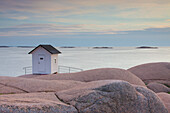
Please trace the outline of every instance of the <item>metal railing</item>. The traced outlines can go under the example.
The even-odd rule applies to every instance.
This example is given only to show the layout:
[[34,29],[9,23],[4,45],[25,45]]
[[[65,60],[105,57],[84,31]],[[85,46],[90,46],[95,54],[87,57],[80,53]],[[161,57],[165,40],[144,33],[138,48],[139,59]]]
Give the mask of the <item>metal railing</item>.
[[71,67],[67,66],[63,66],[59,65],[58,68],[58,73],[67,73],[76,72],[83,71],[83,69],[79,68]]
[[[58,73],[67,73],[76,72],[83,71],[83,69],[79,68],[71,67],[67,66],[63,66],[59,65],[58,68]],[[26,66],[28,67],[23,67],[23,69],[26,75],[27,74],[31,74],[32,72],[32,66]]]
[[27,74],[31,74],[32,70],[32,66],[26,66],[28,67],[23,67],[23,69],[25,73],[25,76]]

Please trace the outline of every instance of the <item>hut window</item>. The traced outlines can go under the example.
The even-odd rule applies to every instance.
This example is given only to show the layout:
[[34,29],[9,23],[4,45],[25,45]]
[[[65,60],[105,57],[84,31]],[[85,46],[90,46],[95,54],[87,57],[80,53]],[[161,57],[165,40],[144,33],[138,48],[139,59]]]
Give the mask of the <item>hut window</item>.
[[54,59],[55,64],[56,63],[56,59]]
[[43,60],[43,58],[40,58],[40,60]]

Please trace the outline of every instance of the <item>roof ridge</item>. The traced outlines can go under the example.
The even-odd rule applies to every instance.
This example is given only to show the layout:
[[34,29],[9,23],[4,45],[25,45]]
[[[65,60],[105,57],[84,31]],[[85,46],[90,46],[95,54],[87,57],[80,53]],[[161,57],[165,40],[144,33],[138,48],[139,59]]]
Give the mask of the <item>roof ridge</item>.
[[41,44],[39,45],[27,54],[30,54],[34,51],[39,47],[41,47],[48,51],[49,53],[54,54],[60,54],[61,52],[51,45],[46,45],[42,44],[44,45]]

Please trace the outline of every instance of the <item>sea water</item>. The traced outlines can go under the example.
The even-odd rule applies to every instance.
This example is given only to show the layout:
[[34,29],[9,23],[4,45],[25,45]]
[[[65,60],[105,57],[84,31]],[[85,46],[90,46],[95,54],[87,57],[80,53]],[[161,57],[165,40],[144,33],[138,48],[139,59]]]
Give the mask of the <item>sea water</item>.
[[[60,67],[61,66],[65,66],[79,68],[86,70],[98,68],[118,68],[127,69],[140,64],[155,62],[170,62],[170,47],[160,47],[157,49],[137,49],[134,47],[119,47],[107,48],[103,49],[101,48],[95,49],[91,47],[78,47],[76,48],[56,48],[59,49],[62,53],[63,54],[59,54],[59,58],[58,58]],[[27,53],[33,49],[34,48],[24,48],[10,47],[8,48],[0,48],[0,76],[17,76],[25,74],[23,67],[31,66],[32,64],[32,58],[30,54]]]

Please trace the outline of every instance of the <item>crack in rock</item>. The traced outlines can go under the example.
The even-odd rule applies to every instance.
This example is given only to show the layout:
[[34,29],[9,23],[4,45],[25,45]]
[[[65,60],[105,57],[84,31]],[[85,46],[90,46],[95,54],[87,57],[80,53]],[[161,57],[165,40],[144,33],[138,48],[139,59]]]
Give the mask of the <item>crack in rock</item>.
[[58,100],[59,100],[65,104],[66,104],[73,107],[77,110],[78,113],[80,113],[79,109],[75,106],[74,106],[69,103],[64,102],[60,97],[59,99],[59,97],[55,92],[54,94]]
[[13,86],[1,83],[0,84],[1,85],[9,87],[20,90],[26,93],[30,93],[29,92],[23,89]]

